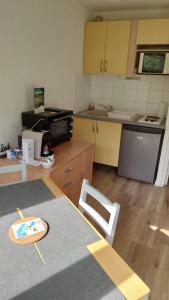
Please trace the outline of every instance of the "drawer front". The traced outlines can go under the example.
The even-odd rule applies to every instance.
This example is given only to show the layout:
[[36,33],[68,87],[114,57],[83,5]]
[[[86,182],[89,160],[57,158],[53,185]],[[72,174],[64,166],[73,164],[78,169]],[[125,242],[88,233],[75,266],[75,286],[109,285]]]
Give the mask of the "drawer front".
[[51,178],[67,197],[78,207],[78,203],[81,189],[81,185],[84,178],[86,178],[90,181],[91,181],[92,175],[92,171],[94,152],[94,147],[90,147],[87,151],[83,152],[80,156],[76,158],[62,168],[58,170],[53,171],[50,175]]
[[69,199],[77,206],[78,206],[79,199],[81,188],[82,181],[83,179],[81,174],[79,174],[70,179],[66,181],[58,187],[60,187],[60,188]]
[[53,172],[50,176],[57,185],[70,200],[77,206],[78,204],[79,197],[83,178],[82,163],[82,156],[80,156],[72,161],[62,168]]
[[79,157],[72,161],[62,168],[51,173],[50,177],[54,180],[57,185],[59,185],[65,182],[75,176],[77,175],[75,174],[80,174],[81,170],[81,157]]

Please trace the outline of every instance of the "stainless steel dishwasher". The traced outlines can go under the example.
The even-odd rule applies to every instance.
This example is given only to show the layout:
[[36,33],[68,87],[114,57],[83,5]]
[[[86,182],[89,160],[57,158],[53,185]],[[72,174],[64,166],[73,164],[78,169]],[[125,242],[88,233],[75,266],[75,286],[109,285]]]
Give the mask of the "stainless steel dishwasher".
[[147,127],[138,126],[130,125],[123,125],[121,141],[119,160],[118,175],[134,179],[153,183],[155,180],[156,175],[159,161],[159,159],[163,137],[163,131],[162,129]]

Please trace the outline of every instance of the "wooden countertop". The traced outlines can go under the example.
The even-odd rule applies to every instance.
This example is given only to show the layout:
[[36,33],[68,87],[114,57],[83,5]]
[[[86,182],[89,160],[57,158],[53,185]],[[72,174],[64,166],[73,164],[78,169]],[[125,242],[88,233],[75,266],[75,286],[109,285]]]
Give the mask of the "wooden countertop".
[[69,141],[59,145],[52,149],[55,153],[55,162],[53,166],[49,169],[44,169],[44,168],[40,166],[36,167],[29,165],[28,168],[33,171],[33,169],[37,171],[39,170],[40,171],[46,176],[47,176],[52,172],[55,170],[65,166],[65,165],[73,159],[74,159],[82,153],[86,151],[88,149],[95,146],[92,145],[94,144],[85,143],[87,142],[75,141]]
[[[55,153],[55,162],[53,166],[49,169],[44,169],[43,167],[39,166],[34,166],[28,165],[28,168],[33,170],[34,169],[38,170],[38,169],[46,175],[53,171],[57,168],[59,169],[59,168],[63,167],[70,161],[75,158],[79,155],[84,152],[88,149],[94,146],[93,145],[93,144],[88,143],[79,141],[68,141],[57,146],[52,149]],[[12,160],[5,158],[0,158],[0,166],[6,165],[9,164],[16,164],[16,160]]]

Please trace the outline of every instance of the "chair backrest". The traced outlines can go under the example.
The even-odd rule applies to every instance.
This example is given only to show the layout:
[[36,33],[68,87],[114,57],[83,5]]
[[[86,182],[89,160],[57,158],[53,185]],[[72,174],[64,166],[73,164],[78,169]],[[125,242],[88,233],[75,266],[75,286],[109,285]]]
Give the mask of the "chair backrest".
[[[1,166],[0,169],[0,174],[10,173],[19,172],[17,171],[21,172],[21,181],[26,181],[27,179],[27,174],[26,163],[23,159],[21,162],[14,165]],[[13,182],[11,183],[15,183],[17,182]]]
[[[106,235],[106,239],[111,245],[113,242],[114,236],[116,228],[118,216],[119,215],[120,205],[117,203],[113,203],[106,197],[100,192],[89,184],[89,181],[86,179],[84,179],[82,185],[80,197],[79,202],[79,208],[82,213],[85,212],[93,219],[94,219],[96,223],[100,226],[105,233]],[[105,222],[107,221],[92,207],[87,203],[86,202],[87,194],[91,195],[94,198],[108,211],[110,215],[109,222]]]

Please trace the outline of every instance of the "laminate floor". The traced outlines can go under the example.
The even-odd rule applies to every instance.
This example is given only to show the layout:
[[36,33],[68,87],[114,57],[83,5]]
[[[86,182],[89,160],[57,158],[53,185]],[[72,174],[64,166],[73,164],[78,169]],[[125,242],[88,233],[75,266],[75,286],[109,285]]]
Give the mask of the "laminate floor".
[[[149,287],[151,291],[150,300],[169,300],[169,186],[162,188],[158,188],[151,184],[131,180],[117,176],[114,168],[102,165],[94,165],[93,181],[93,185],[109,198],[112,202],[118,202],[121,206],[113,247],[117,252],[129,265],[145,282]],[[95,203],[93,199],[89,199],[98,208],[99,212],[107,218],[108,217],[103,209]]]

